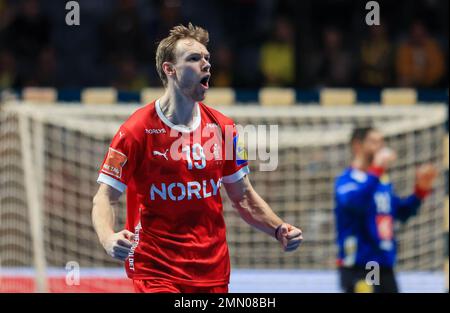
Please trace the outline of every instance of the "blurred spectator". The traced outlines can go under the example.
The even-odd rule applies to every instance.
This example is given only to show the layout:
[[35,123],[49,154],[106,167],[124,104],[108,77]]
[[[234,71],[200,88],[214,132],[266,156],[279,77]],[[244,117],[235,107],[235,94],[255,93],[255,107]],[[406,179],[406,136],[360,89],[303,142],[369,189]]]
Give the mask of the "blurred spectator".
[[17,83],[17,78],[18,80],[16,69],[16,62],[14,57],[12,53],[6,50],[0,52],[0,90],[12,88],[16,87]]
[[232,69],[234,58],[232,52],[227,45],[219,45],[214,51],[212,55],[212,68],[211,70],[213,74],[212,77],[212,86],[217,87],[231,87],[233,84],[233,73]]
[[167,36],[167,32],[175,25],[182,24],[186,25],[189,22],[183,18],[181,12],[181,0],[160,0],[159,7],[159,15],[160,19],[156,22],[154,27],[156,35],[155,36],[157,41],[158,41]]
[[295,62],[294,39],[292,26],[286,18],[278,17],[275,24],[275,28],[273,37],[262,45],[261,50],[261,70],[264,76],[265,84],[271,86],[291,86],[294,84],[295,76]]
[[[267,10],[273,0],[257,1],[259,0],[222,0],[217,2],[223,15],[222,24],[226,31],[225,35],[228,41],[232,44],[232,48],[235,52],[235,60],[233,66],[234,78],[234,87],[241,88],[255,88],[260,87],[263,78],[261,73],[260,54],[262,41],[268,33],[273,22],[273,13]],[[214,55],[214,50],[211,54]]]
[[111,63],[118,61],[121,57],[130,55],[139,62],[144,62],[148,60],[148,46],[146,40],[146,36],[144,35],[138,11],[137,5],[135,0],[119,0],[118,5],[111,15],[107,18],[101,26],[101,34],[100,38],[102,46],[102,55],[105,56],[107,61]]
[[[344,87],[382,87],[390,85],[421,87],[441,87],[449,84],[445,65],[448,55],[448,1],[417,0],[412,3],[407,0],[380,0],[383,20],[381,26],[368,27],[369,35],[364,35],[365,24],[361,21],[361,6],[350,0],[303,1],[287,0],[221,0],[204,3],[200,0],[80,0],[81,25],[74,27],[65,26],[65,0],[0,0],[0,49],[3,53],[2,85],[11,85],[11,76],[15,77],[12,84],[17,88],[31,84],[45,85],[54,83],[61,88],[75,88],[110,85],[112,81],[125,88],[132,88],[116,74],[136,71],[132,76],[141,77],[145,72],[145,79],[152,86],[161,84],[154,67],[155,43],[166,35],[168,30],[178,24],[186,24],[190,21],[209,30],[212,43],[209,47],[213,63],[212,85],[239,88],[257,88],[263,85],[308,87],[317,86]],[[396,50],[398,42],[389,40],[403,34],[413,19],[422,16],[428,23],[430,35],[422,24],[415,22],[408,37]],[[323,28],[327,25],[333,25],[338,28]],[[389,24],[389,36],[384,26]]]
[[363,40],[360,51],[360,82],[365,87],[380,87],[392,85],[393,82],[392,75],[394,69],[393,64],[394,51],[386,32],[385,23],[381,22],[379,26],[374,25],[369,27],[369,38]]
[[311,57],[312,65],[319,86],[340,87],[345,86],[349,86],[352,84],[353,66],[351,53],[343,47],[342,32],[336,28],[332,27],[329,27],[324,30],[322,35],[323,45],[323,49]]
[[18,81],[16,82],[16,86],[20,88],[27,87],[54,87],[58,88],[60,85],[60,80],[58,77],[58,70],[57,65],[56,54],[54,48],[49,46],[42,49],[41,51],[37,56],[36,63],[33,68],[28,71],[19,77]]
[[181,0],[154,0],[152,6],[152,8],[157,16],[149,24],[146,30],[148,40],[151,44],[151,48],[149,54],[150,63],[148,65],[148,73],[147,78],[151,86],[161,86],[161,81],[156,71],[154,64],[156,49],[157,45],[162,38],[166,37],[168,32],[173,26],[181,24],[187,25],[189,21],[184,19],[181,13]]
[[149,85],[147,78],[141,73],[138,70],[136,63],[133,58],[129,57],[125,57],[118,61],[115,69],[116,73],[115,78],[111,85],[119,90],[126,91],[135,91],[137,92]]
[[5,37],[6,44],[13,52],[18,62],[21,66],[20,73],[27,72],[32,68],[33,68],[37,57],[45,46],[49,44],[51,30],[51,26],[48,18],[41,13],[39,2],[36,0],[24,0],[21,4],[19,12],[5,31],[6,32]]
[[36,81],[36,85],[42,87],[48,87],[52,86],[57,87],[59,86],[58,82],[57,73],[57,63],[54,49],[51,47],[45,47],[41,52],[38,57],[37,68],[34,75]]
[[445,70],[443,53],[437,41],[429,35],[425,25],[420,21],[415,21],[411,26],[409,38],[399,46],[396,57],[396,69],[398,77],[398,83],[401,86],[416,87],[431,87],[439,83],[443,75]]
[[0,0],[0,41],[1,39],[1,34],[5,28],[6,29],[9,26],[15,15],[15,10],[10,6],[6,0]]

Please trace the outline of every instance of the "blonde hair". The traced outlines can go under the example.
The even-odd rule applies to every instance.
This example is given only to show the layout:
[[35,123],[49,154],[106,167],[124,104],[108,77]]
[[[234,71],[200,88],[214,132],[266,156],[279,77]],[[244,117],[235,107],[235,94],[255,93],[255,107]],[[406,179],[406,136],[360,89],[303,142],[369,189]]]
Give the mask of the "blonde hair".
[[167,77],[163,70],[162,66],[164,62],[175,62],[175,50],[177,41],[181,39],[191,38],[206,46],[209,41],[209,36],[208,31],[198,26],[194,26],[191,22],[187,27],[183,25],[179,25],[174,27],[170,30],[169,36],[163,39],[159,44],[157,48],[156,55],[156,68],[159,76],[162,81],[164,86],[167,86]]

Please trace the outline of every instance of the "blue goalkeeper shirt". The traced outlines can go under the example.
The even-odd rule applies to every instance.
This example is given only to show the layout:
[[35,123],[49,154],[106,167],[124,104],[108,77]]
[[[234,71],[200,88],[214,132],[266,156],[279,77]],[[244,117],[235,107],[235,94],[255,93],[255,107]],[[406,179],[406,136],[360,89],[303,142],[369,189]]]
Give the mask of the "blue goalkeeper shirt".
[[370,261],[375,261],[382,267],[393,268],[396,258],[396,243],[394,233],[394,222],[398,220],[404,222],[410,217],[416,215],[422,201],[415,193],[405,198],[401,198],[396,195],[387,175],[379,177],[375,174],[370,173],[351,168],[347,168],[335,181],[335,199],[336,203],[335,212],[337,232],[338,256],[338,261],[341,266],[357,266],[364,267]]

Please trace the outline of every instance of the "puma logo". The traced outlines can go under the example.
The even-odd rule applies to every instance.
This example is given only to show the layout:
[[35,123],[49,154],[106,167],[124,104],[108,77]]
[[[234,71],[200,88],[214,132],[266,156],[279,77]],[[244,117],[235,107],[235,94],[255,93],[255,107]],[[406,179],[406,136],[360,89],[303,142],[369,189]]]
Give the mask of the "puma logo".
[[164,157],[167,161],[168,160],[167,155],[167,151],[168,153],[169,149],[165,149],[167,150],[163,153],[158,151],[153,151],[153,155],[156,156],[156,155]]

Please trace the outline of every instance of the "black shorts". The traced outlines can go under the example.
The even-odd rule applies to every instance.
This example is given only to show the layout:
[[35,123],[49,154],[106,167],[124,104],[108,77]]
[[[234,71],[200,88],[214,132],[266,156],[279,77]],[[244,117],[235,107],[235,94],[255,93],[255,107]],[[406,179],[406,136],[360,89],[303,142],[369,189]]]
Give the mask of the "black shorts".
[[366,277],[369,273],[370,270],[367,270],[361,267],[340,267],[339,270],[340,281],[341,287],[343,292],[350,293],[361,293],[365,292],[372,293],[398,293],[398,288],[397,283],[395,278],[395,274],[392,268],[384,268],[380,267],[379,284],[372,284],[366,282]]

